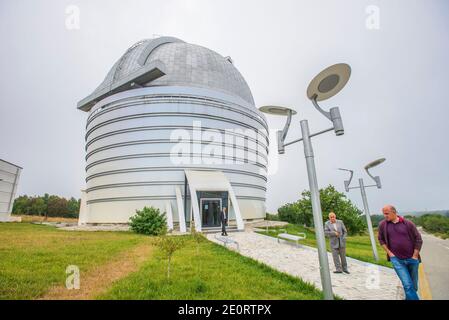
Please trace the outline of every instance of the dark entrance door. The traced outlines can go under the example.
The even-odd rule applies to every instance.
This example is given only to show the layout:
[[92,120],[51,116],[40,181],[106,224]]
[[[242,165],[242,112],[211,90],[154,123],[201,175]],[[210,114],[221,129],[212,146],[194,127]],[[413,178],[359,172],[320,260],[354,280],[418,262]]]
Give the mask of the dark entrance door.
[[213,199],[203,198],[200,200],[201,204],[201,209],[202,227],[219,227],[221,224],[220,220],[221,204],[222,199]]

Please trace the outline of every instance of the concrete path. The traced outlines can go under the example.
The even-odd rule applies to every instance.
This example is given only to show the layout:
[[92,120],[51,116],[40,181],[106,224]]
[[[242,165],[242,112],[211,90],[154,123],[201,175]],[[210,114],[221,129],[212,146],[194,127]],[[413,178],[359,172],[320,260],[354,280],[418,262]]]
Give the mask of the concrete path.
[[443,240],[425,232],[420,228],[423,240],[423,246],[420,253],[422,258],[423,274],[427,277],[431,290],[431,298],[435,300],[449,300],[449,274],[448,270],[449,266],[449,239]]
[[[247,256],[264,263],[278,270],[300,278],[307,282],[314,284],[317,288],[321,289],[321,283],[319,270],[317,249],[306,246],[297,247],[293,244],[284,242],[278,243],[275,238],[258,234],[251,231],[229,233],[229,237],[239,243],[240,254]],[[348,258],[348,267],[351,274],[337,274],[331,273],[333,289],[334,293],[345,299],[366,300],[394,300],[403,299],[403,289],[393,269],[388,268]],[[208,239],[219,244],[224,244],[215,238],[221,234],[207,234]],[[330,253],[328,256],[331,270],[335,270]],[[237,250],[232,244],[227,247]]]

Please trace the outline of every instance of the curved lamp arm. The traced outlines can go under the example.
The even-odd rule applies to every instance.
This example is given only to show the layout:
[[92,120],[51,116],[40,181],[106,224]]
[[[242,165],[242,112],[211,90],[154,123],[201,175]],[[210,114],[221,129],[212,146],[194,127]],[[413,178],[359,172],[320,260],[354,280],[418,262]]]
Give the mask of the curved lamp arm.
[[332,122],[334,126],[334,130],[337,136],[345,134],[344,133],[344,128],[339,109],[340,108],[336,107],[331,108],[329,112],[326,111],[321,108],[316,100],[317,96],[315,95],[311,100],[315,108],[328,119]]
[[367,173],[376,183],[377,188],[381,189],[381,184],[380,177],[378,176],[374,176],[370,174],[369,169],[370,169],[379,165],[385,161],[387,159],[383,158],[381,158],[371,162],[364,167]]
[[338,169],[342,171],[346,171],[350,172],[350,176],[349,180],[345,180],[344,183],[345,188],[346,192],[349,192],[349,187],[353,177],[353,170],[346,169],[342,168],[340,168]]
[[292,110],[289,110],[286,123],[282,131],[282,138],[284,141],[286,137],[290,126],[293,112]]
[[285,152],[285,140],[290,126],[293,113],[292,109],[291,111],[290,109],[287,116],[287,119],[284,127],[283,130],[281,130],[277,131],[277,135],[278,153],[280,154],[284,154]]
[[315,95],[311,100],[315,108],[327,118],[332,121],[331,119],[330,112],[328,112],[324,110],[321,108],[316,100],[317,96]]
[[371,174],[370,173],[368,168],[365,168],[365,169],[367,173],[376,183],[377,188],[380,189],[381,187],[381,181],[379,176],[374,176]]

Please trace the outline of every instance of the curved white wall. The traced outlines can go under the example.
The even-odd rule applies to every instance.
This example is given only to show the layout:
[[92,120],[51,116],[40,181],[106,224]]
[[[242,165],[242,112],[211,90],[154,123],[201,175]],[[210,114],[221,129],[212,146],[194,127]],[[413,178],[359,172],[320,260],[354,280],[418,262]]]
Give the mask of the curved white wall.
[[[243,219],[265,218],[266,169],[267,165],[268,135],[267,126],[264,116],[249,103],[238,97],[213,90],[191,87],[167,86],[134,89],[109,96],[95,105],[90,112],[86,128],[86,158],[87,206],[86,223],[126,223],[136,210],[151,205],[165,211],[167,201],[171,201],[175,221],[178,221],[175,194],[175,186],[180,186],[184,192],[184,169],[220,169],[228,178],[237,196]],[[179,163],[180,158],[172,156],[173,147],[179,147],[179,142],[172,139],[174,130],[181,130],[195,139],[199,131],[193,132],[193,125],[200,123],[204,140],[191,142],[191,163]],[[212,146],[222,148],[226,153],[225,157],[218,154],[213,157],[206,155],[207,149]],[[241,142],[244,136],[249,134],[249,138],[243,147],[232,142]],[[233,141],[225,140],[224,133],[226,129],[228,138],[238,139]],[[210,142],[213,137],[221,137],[222,141]]]

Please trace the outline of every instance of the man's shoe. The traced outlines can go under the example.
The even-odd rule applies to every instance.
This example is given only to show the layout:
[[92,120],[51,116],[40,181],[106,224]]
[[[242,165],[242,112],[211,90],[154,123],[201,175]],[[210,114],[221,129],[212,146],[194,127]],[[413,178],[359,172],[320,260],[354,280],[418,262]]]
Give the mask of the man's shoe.
[[349,274],[351,273],[347,270],[342,271],[347,274]]
[[338,271],[334,271],[334,273],[339,274],[344,273],[341,271],[336,270]]

